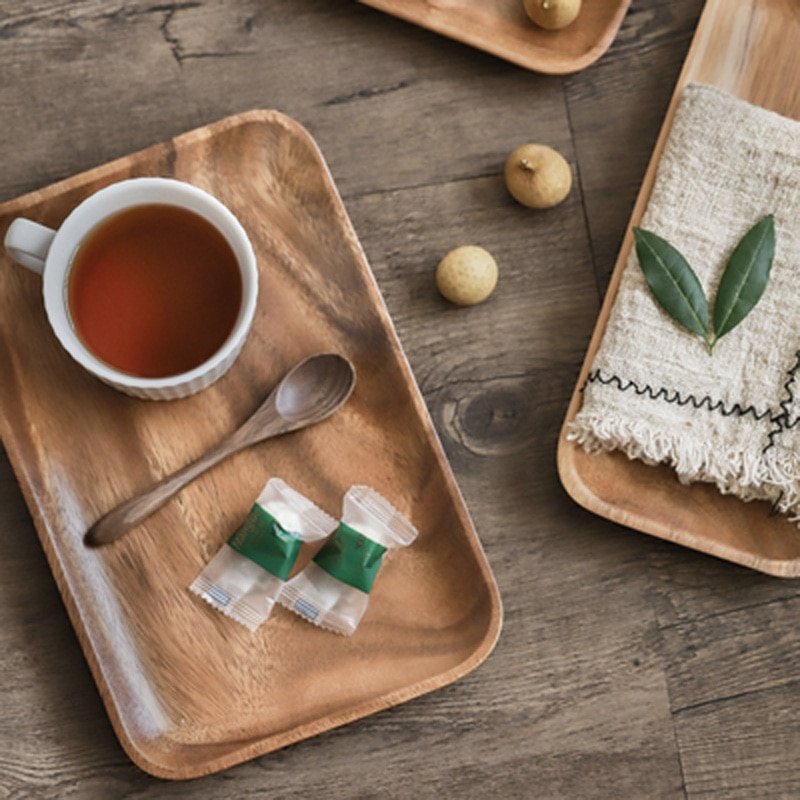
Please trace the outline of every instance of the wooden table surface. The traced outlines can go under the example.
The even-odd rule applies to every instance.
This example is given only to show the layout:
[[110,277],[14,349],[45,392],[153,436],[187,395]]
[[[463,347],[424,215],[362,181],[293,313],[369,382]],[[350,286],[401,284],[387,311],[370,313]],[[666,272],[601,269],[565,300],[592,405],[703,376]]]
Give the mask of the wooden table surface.
[[[800,583],[769,578],[618,527],[576,508],[559,486],[554,463],[557,434],[631,207],[702,5],[701,0],[635,0],[613,49],[588,71],[561,79],[533,74],[346,0],[114,1],[4,0],[0,5],[0,200],[14,196],[229,114],[256,107],[279,108],[309,127],[325,154],[366,251],[485,546],[505,600],[505,629],[495,652],[477,672],[444,690],[214,776],[187,783],[165,783],[143,774],[127,760],[116,741],[67,619],[9,464],[0,459],[0,670],[4,676],[0,725],[0,796],[19,798],[482,798],[795,798],[800,796]],[[507,197],[500,175],[505,154],[524,141],[543,141],[562,151],[575,167],[575,188],[565,204],[547,213],[528,213]],[[450,307],[435,294],[432,269],[446,250],[463,243],[483,244],[496,255],[501,282],[490,303],[467,311]]]

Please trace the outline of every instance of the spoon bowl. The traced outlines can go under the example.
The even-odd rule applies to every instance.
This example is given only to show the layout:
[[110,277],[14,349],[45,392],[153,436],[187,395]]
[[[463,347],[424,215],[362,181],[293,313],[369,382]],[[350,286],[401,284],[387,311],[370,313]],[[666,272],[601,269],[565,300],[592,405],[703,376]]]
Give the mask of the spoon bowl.
[[331,353],[315,355],[298,364],[286,375],[277,388],[275,395],[275,408],[280,417],[288,422],[300,425],[310,424],[307,420],[316,421],[333,413],[347,400],[353,389],[355,373],[352,364],[340,355]]
[[168,476],[145,492],[117,506],[95,522],[84,537],[85,544],[93,546],[108,544],[118,539],[164,504],[176,493],[195,478],[223,459],[251,445],[279,435],[304,428],[328,418],[347,401],[355,385],[355,369],[349,360],[338,354],[320,353],[303,360],[290,370],[257,409],[234,433],[196,460],[172,475]]

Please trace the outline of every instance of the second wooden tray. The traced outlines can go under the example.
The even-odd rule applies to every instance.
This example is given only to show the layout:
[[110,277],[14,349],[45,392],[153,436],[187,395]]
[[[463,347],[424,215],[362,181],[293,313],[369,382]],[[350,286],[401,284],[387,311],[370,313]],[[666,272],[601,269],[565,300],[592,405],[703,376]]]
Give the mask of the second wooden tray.
[[[89,193],[116,180],[141,175],[174,176],[212,192],[238,216],[253,242],[261,274],[261,294],[252,333],[232,370],[212,387],[184,401],[150,402],[126,397],[87,375],[58,345],[44,318],[39,277],[0,256],[0,433],[34,519],[45,552],[118,737],[131,758],[146,771],[167,778],[187,778],[215,771],[436,689],[473,670],[492,650],[501,626],[501,607],[497,588],[361,248],[316,144],[297,123],[273,111],[238,115],[0,206],[0,240],[12,218],[22,215],[54,227]],[[351,639],[320,630],[280,607],[254,635],[203,603],[186,588],[244,517],[264,482],[276,474],[338,517],[343,492],[353,483],[370,483],[411,517],[421,533],[413,546],[387,557],[362,625]],[[359,380],[349,403],[327,422],[241,452],[203,476],[121,541],[100,550],[88,550],[81,541],[86,528],[101,514],[204,452],[246,419],[289,366],[315,351],[340,351],[355,363]]]
[[360,0],[365,4],[492,54],[530,70],[548,74],[566,74],[585,69],[604,54],[615,38],[632,0],[585,0],[577,20],[561,31],[548,31],[538,27],[527,18],[522,0],[394,0]]
[[745,503],[731,495],[722,495],[712,485],[697,483],[687,486],[680,483],[667,466],[652,467],[629,459],[621,453],[589,454],[565,437],[566,428],[581,406],[581,391],[597,352],[632,244],[630,228],[638,223],[646,206],[681,91],[689,80],[712,84],[743,99],[800,120],[800,21],[796,0],[751,0],[739,3],[728,0],[708,0],[680,76],[636,204],[567,414],[558,447],[558,467],[562,484],[575,500],[598,515],[682,545],[780,577],[800,577],[800,530],[785,517],[771,514],[770,504],[762,502]]

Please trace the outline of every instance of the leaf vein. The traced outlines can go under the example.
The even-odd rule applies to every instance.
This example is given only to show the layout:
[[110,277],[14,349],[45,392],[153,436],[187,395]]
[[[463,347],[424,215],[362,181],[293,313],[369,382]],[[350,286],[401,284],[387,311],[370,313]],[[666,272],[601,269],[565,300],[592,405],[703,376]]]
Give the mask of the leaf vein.
[[695,319],[702,330],[707,330],[707,325],[701,320],[689,298],[655,249],[646,240],[642,240],[645,247],[650,251],[676,288],[678,292],[685,301],[689,309],[691,314]]

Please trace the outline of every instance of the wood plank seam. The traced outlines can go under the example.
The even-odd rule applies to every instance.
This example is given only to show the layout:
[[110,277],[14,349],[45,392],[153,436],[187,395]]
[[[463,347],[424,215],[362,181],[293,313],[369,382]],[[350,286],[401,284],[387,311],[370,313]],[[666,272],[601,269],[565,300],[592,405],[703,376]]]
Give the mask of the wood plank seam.
[[726,704],[738,700],[755,696],[762,696],[770,693],[800,686],[800,679],[791,679],[769,686],[746,690],[701,701],[672,709],[671,713],[676,716],[702,709]]
[[572,150],[575,155],[574,169],[576,178],[575,183],[578,191],[586,235],[586,240],[598,295],[598,305],[602,304],[604,292],[599,279],[598,267],[591,230],[579,159],[577,157],[577,145],[572,118],[572,112],[567,87],[566,80],[562,85],[562,93],[566,118],[570,135]]
[[741,612],[762,608],[775,607],[783,605],[800,597],[800,592],[789,594],[759,602],[735,606],[726,608],[718,612],[694,617],[684,620],[679,620],[675,622],[659,624],[659,629],[663,631],[678,629],[690,625],[705,622]]

